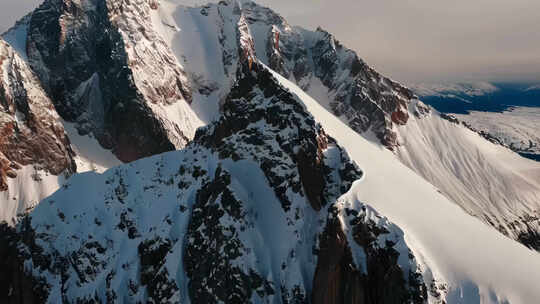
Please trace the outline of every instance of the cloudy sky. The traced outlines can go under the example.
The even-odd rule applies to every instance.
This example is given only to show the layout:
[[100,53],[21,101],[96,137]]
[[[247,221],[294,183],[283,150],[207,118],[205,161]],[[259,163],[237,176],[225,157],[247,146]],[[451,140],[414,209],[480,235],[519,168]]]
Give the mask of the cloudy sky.
[[[370,64],[383,73],[397,80],[408,83],[427,82],[506,81],[540,82],[540,0],[455,0],[451,1],[431,0],[258,0],[258,2],[273,8],[285,17],[291,24],[314,28],[320,26],[333,33],[347,46],[355,50]],[[41,0],[0,0],[0,30],[4,30]],[[190,0],[173,0],[188,3],[208,1]]]

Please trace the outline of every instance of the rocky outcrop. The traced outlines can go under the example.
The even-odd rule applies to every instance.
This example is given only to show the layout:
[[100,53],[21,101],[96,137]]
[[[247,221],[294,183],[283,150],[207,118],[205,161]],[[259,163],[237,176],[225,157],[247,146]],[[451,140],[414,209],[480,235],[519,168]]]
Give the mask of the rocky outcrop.
[[312,295],[311,299],[313,304],[324,303],[364,303],[365,295],[366,291],[360,282],[361,278],[361,274],[359,270],[354,269],[352,254],[347,242],[347,238],[337,218],[330,218],[324,231],[320,238],[317,267],[314,278]]
[[[24,260],[32,255],[38,259],[40,252],[34,252],[30,251],[37,248],[34,243],[35,237],[31,230],[27,230],[29,221],[21,223],[22,228],[18,231],[14,228],[9,226],[5,223],[0,223],[0,265],[2,268],[0,275],[0,302],[8,304],[24,304],[45,303],[47,295],[47,290],[45,285],[37,279],[31,276],[24,268]],[[23,251],[19,250],[23,244],[30,246],[27,251]],[[41,262],[42,266],[50,261],[45,257]]]
[[346,117],[351,127],[358,132],[363,133],[369,130],[373,131],[384,145],[392,149],[398,145],[393,129],[394,125],[405,125],[408,120],[408,103],[415,97],[412,92],[387,78],[383,77],[364,62],[351,50],[347,49],[342,45],[331,35],[322,29],[318,29],[317,33],[308,33],[314,41],[308,46],[314,63],[314,74],[329,91],[330,103],[332,109],[336,115]]
[[430,107],[419,100],[416,100],[415,105],[414,103],[413,111],[412,111],[417,118],[423,118],[429,116],[432,112],[432,111],[431,107]]
[[[247,248],[235,233],[237,226],[246,227],[250,225],[249,218],[246,214],[245,203],[238,199],[231,185],[231,175],[220,167],[218,167],[213,180],[205,184],[197,193],[196,201],[193,207],[193,214],[187,232],[189,237],[184,260],[187,275],[190,279],[188,287],[191,301],[199,303],[248,303],[255,293],[262,298],[267,298],[275,293],[273,283],[263,278],[256,269],[249,267],[242,267],[232,261],[249,254]],[[222,225],[228,221],[231,225]]]
[[256,28],[258,32],[264,31],[268,34],[254,37],[256,44],[266,46],[265,49],[258,50],[258,59],[285,77],[294,81],[301,87],[309,92],[310,87],[322,85],[328,92],[327,100],[320,101],[329,104],[331,109],[336,115],[345,117],[352,128],[361,134],[370,131],[374,132],[383,145],[391,149],[395,149],[399,145],[395,131],[393,126],[406,124],[409,118],[408,105],[415,97],[412,91],[393,81],[381,75],[369,66],[353,51],[345,47],[329,33],[319,28],[314,32],[291,26],[280,16],[271,10],[250,1],[245,1],[242,6],[242,12],[245,16],[250,26]]
[[239,20],[237,24],[237,31],[238,47],[240,62],[247,65],[250,71],[256,63],[257,58],[256,53],[254,42],[244,15],[240,13]]
[[[178,292],[177,284],[171,279],[167,270],[163,268],[168,252],[172,249],[170,240],[162,240],[160,237],[142,242],[141,242],[138,248],[140,258],[141,272],[141,278],[140,283],[148,289],[148,298],[152,300],[155,303],[165,303],[175,296],[173,295]],[[139,287],[133,284],[129,287],[135,290],[132,291],[136,292]]]
[[151,2],[145,1],[113,1],[105,0],[93,1],[47,0],[33,12],[29,25],[27,41],[27,50],[29,62],[53,100],[60,115],[66,120],[76,122],[78,130],[83,134],[93,133],[102,146],[113,151],[120,160],[127,162],[140,158],[183,147],[192,135],[194,127],[175,124],[178,119],[167,115],[166,107],[173,106],[184,108],[189,114],[190,90],[185,74],[171,51],[153,29],[150,19]]
[[[326,227],[320,238],[317,268],[315,274],[311,299],[313,304],[344,303],[358,304],[363,303],[427,303],[427,288],[423,282],[419,273],[411,271],[405,276],[402,268],[398,264],[399,252],[394,248],[397,244],[387,240],[381,242],[380,237],[391,232],[384,225],[369,218],[366,205],[359,210],[339,209],[339,203],[330,209]],[[364,265],[355,264],[349,241],[340,221],[340,216],[346,219],[345,223],[352,231],[352,239],[364,252]],[[415,259],[410,254],[409,259]]]
[[[0,191],[8,191],[8,179],[16,178],[20,169],[25,166],[32,166],[37,170],[41,170],[54,175],[69,174],[73,173],[76,169],[70,144],[60,120],[51,101],[43,91],[37,79],[26,64],[7,43],[0,39]],[[24,181],[29,185],[33,181]]]
[[[284,210],[288,211],[292,203],[285,194],[288,188],[304,197],[304,193],[315,210],[320,210],[327,202],[329,194],[325,192],[327,181],[323,150],[328,149],[328,142],[333,140],[326,135],[322,129],[298,103],[293,99],[292,95],[280,88],[271,75],[263,66],[256,64],[249,66],[247,62],[239,68],[240,79],[237,84],[232,90],[223,108],[224,118],[215,123],[209,131],[202,129],[196,134],[195,141],[214,148],[219,148],[221,155],[235,159],[242,159],[242,148],[238,149],[225,141],[234,135],[245,136],[249,144],[264,145],[271,155],[281,156],[277,159],[261,159],[261,166],[282,204]],[[276,135],[264,140],[267,136],[259,131],[248,128],[248,126],[264,119]],[[273,105],[265,107],[253,101],[248,102],[245,96],[256,96],[257,89],[261,89],[265,97],[276,101]],[[288,174],[283,175],[283,163],[291,164],[287,170]],[[296,130],[299,121],[304,121],[307,127]],[[273,145],[273,141],[277,142],[280,150],[287,154],[279,153]],[[242,113],[242,115],[234,115],[235,119],[230,119],[233,113]]]

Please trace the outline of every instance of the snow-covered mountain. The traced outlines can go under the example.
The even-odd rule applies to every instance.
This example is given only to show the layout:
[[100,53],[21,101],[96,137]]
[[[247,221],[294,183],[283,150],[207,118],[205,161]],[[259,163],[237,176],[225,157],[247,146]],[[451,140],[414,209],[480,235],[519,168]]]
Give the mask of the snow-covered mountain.
[[[537,297],[538,255],[501,235],[463,212],[428,183],[401,164],[392,154],[363,139],[290,82],[255,65],[258,72],[246,74],[224,104],[224,115],[219,121],[199,131],[193,143],[184,150],[150,158],[107,171],[104,175],[89,173],[75,176],[63,189],[47,199],[14,231],[6,227],[11,242],[19,242],[15,253],[9,253],[5,265],[17,280],[4,280],[14,295],[41,301],[171,302],[342,303],[381,301],[385,303],[441,303],[497,302],[528,303]],[[373,207],[386,211],[407,230],[402,230],[377,213]],[[394,191],[379,191],[386,182],[394,186]],[[347,156],[346,149],[352,159],[360,164],[360,169]],[[31,270],[18,278],[23,268]],[[327,134],[337,134],[335,140]]]
[[[289,25],[282,17],[270,10],[246,0],[243,4],[223,2],[198,8],[191,8],[165,2],[154,14],[154,24],[163,25],[161,32],[174,50],[175,40],[185,47],[176,47],[175,53],[178,58],[185,58],[185,68],[200,76],[199,80],[204,83],[214,83],[216,87],[227,88],[220,79],[230,80],[228,62],[236,63],[236,57],[228,55],[234,54],[238,44],[227,33],[234,33],[239,22],[250,31],[253,44],[253,51],[259,60],[284,77],[290,79],[360,134],[395,151],[402,162],[431,182],[465,210],[506,235],[537,249],[540,226],[538,215],[540,211],[540,187],[538,183],[539,165],[510,156],[506,158],[509,162],[507,168],[501,165],[491,146],[461,126],[455,125],[441,118],[416,98],[410,90],[382,76],[366,64],[352,51],[344,47],[331,35],[323,30],[310,31]],[[460,91],[463,87],[472,96],[498,91],[493,85],[482,83],[476,85],[456,87],[453,91]],[[204,48],[192,50],[188,41],[192,41],[193,32],[198,36],[197,44]],[[202,104],[221,99],[222,91],[213,99],[193,97]],[[202,71],[201,67],[212,66],[214,71]],[[184,30],[196,28],[184,36]]]
[[[65,128],[72,143],[72,147],[76,154],[74,158],[78,172],[90,170],[102,171],[115,165],[163,152],[182,148],[194,136],[196,128],[203,125],[189,105],[191,101],[191,90],[184,71],[166,44],[152,29],[150,13],[152,3],[145,1],[71,1],[47,0],[33,12],[24,18],[2,36],[17,55],[17,63],[27,69],[26,73],[39,80],[37,84],[27,85],[39,90],[53,103],[56,117],[52,121],[59,126],[56,132],[63,135]],[[35,175],[32,168],[19,169],[19,179],[13,181],[3,197],[6,207],[2,209],[0,219],[10,221],[18,214],[56,190],[62,184],[64,168],[46,168],[42,174],[47,178],[36,183],[30,176]],[[19,184],[37,184],[20,190]],[[42,146],[43,150],[56,149],[55,145]],[[29,156],[35,159],[41,157],[35,153]],[[57,160],[54,165],[59,167],[63,163]],[[2,69],[7,74],[9,66]],[[76,171],[74,164],[69,170]]]
[[[312,31],[290,26],[279,14],[246,0],[241,9],[221,4],[207,6],[203,8],[163,7],[158,11],[163,24],[169,24],[169,31],[180,29],[175,35],[182,36],[184,14],[188,14],[197,29],[210,24],[218,24],[217,32],[233,32],[230,26],[236,23],[222,21],[235,9],[241,11],[252,34],[255,52],[258,58],[275,71],[294,82],[357,132],[395,151],[402,162],[427,179],[468,212],[507,235],[537,249],[540,245],[537,240],[540,233],[540,187],[538,183],[539,165],[512,157],[507,169],[501,166],[490,145],[485,145],[482,139],[470,141],[474,134],[441,118],[416,98],[410,90],[382,76],[366,64],[352,51],[344,47],[331,35],[323,30]],[[493,85],[483,83],[465,87],[471,96],[497,91]],[[205,41],[213,40],[212,45],[219,46],[220,37],[205,37]],[[446,160],[441,162],[441,152],[446,156]],[[188,59],[186,65],[198,61]],[[454,139],[458,142],[453,145],[449,139]],[[495,187],[499,182],[505,187]],[[212,56],[219,59],[219,53]],[[454,150],[458,153],[447,153]]]
[[[55,178],[57,184],[47,183],[55,194],[46,198],[15,226],[0,225],[0,301],[11,303],[249,303],[534,303],[539,297],[540,257],[511,238],[539,249],[540,166],[488,141],[466,127],[441,118],[438,112],[423,104],[410,90],[380,75],[323,29],[312,31],[290,26],[281,16],[250,1],[224,1],[199,7],[187,7],[174,2],[151,0],[48,0],[4,35],[7,58],[14,58],[27,77],[3,76],[5,81],[29,83],[40,92],[39,106],[59,128],[54,138],[70,166],[60,172],[97,171],[74,175],[64,182],[57,177],[61,173],[46,166],[43,170]],[[33,189],[9,184],[15,179],[6,174],[8,189]],[[16,111],[6,112],[15,121],[20,119]],[[12,204],[26,206],[17,198]],[[30,179],[22,175],[21,186]],[[34,161],[38,154],[28,154]]]
[[[225,302],[269,302],[300,303],[310,301],[323,303],[349,301],[356,298],[385,299],[393,303],[421,303],[427,298],[426,289],[413,256],[405,244],[403,232],[368,206],[358,203],[353,205],[337,199],[364,175],[349,159],[347,154],[312,117],[299,100],[284,89],[263,66],[253,63],[256,73],[249,72],[238,82],[224,104],[223,118],[197,132],[195,140],[185,150],[151,158],[111,170],[102,175],[87,173],[71,179],[62,190],[44,201],[19,227],[21,245],[17,250],[17,263],[11,266],[15,278],[23,264],[31,271],[21,280],[10,285],[14,292],[37,300],[77,302],[140,302],[171,303],[191,301],[196,303]],[[23,290],[27,281],[34,281],[35,291]],[[391,292],[384,292],[387,283],[395,287]]]
[[301,87],[315,96],[328,107],[344,115],[354,129],[360,132],[370,131],[388,147],[393,147],[397,144],[393,126],[406,123],[408,116],[407,103],[413,96],[412,92],[378,73],[361,60],[354,52],[344,47],[330,34],[321,29],[310,31],[289,25],[283,18],[271,10],[249,1],[235,2],[224,1],[217,4],[212,4],[202,7],[191,8],[169,2],[162,2],[161,6],[154,12],[154,25],[166,39],[178,58],[184,59],[184,66],[203,90],[198,90],[209,98],[194,95],[194,102],[202,100],[200,108],[207,109],[208,99],[214,104],[223,98],[234,79],[235,66],[237,61],[239,44],[236,38],[236,31],[249,31],[251,37],[246,42],[250,47],[250,54],[287,78],[291,79]]

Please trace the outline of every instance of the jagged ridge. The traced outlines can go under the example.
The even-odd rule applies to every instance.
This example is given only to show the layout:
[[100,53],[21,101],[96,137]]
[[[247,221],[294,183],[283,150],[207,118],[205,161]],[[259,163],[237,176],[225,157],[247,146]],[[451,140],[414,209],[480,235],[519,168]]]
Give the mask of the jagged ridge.
[[[16,261],[4,281],[20,276],[20,265],[27,264],[24,279],[12,280],[13,299],[23,296],[36,300],[79,302],[85,303],[94,301],[123,302],[183,303],[188,295],[192,302],[256,302],[307,303],[321,299],[313,290],[357,290],[351,294],[331,292],[324,298],[337,302],[369,301],[386,289],[384,303],[421,303],[426,300],[425,288],[410,251],[403,252],[403,236],[399,229],[365,206],[357,210],[345,208],[336,201],[362,174],[332,138],[328,136],[293,95],[283,89],[263,66],[254,64],[250,72],[247,62],[243,66],[243,75],[224,105],[224,115],[218,122],[198,131],[194,142],[184,150],[144,160],[111,170],[101,176],[93,173],[77,176],[62,190],[46,200],[12,232],[6,234],[11,245],[20,242],[17,250],[8,252],[3,260]],[[338,241],[347,258],[329,253],[327,244]],[[355,238],[341,238],[350,224]],[[336,220],[337,215],[349,219],[340,225]],[[85,200],[79,205],[72,204],[74,197]],[[333,269],[327,265],[347,265],[342,269]],[[354,283],[342,279],[354,276]],[[403,254],[408,264],[401,265]],[[388,283],[395,287],[388,292]],[[26,285],[36,288],[23,290]]]

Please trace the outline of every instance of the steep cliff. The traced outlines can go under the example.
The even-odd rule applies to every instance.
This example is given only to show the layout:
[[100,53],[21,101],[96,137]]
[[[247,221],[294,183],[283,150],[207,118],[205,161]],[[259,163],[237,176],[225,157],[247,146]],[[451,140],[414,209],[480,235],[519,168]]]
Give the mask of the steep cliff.
[[73,159],[74,155],[60,119],[51,101],[43,90],[38,80],[24,61],[6,42],[0,39],[0,179],[0,190],[4,198],[0,219],[10,220],[56,190],[60,181],[77,170]]

